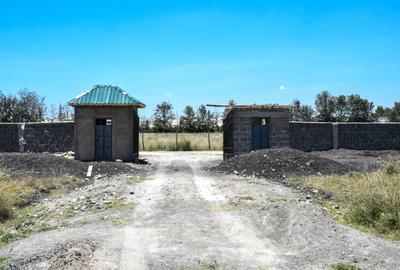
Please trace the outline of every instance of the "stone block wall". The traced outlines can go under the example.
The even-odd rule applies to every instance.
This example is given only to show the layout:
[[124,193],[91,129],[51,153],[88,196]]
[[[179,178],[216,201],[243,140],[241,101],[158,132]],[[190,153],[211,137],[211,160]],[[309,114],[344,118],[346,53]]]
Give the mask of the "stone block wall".
[[283,115],[270,118],[270,148],[279,148],[288,147],[289,145],[289,133],[290,135],[289,126],[288,115],[283,114]]
[[223,129],[224,127],[223,134],[223,145],[224,159],[232,157],[234,155],[233,152],[233,118],[231,112],[224,117],[223,124]]
[[307,122],[290,122],[290,148],[297,149],[304,151],[323,151],[335,148],[340,148],[360,150],[400,150],[400,123],[329,123]]
[[334,123],[333,127],[335,139],[334,148],[341,148],[363,150],[400,150],[400,123]]
[[304,122],[290,122],[290,138],[289,142],[290,148],[296,149],[304,151],[322,151],[331,149],[334,147],[333,138],[332,123],[326,123]]
[[62,122],[60,123],[31,123],[25,124],[23,135],[25,141],[24,152],[64,152],[73,150],[74,138],[74,122]]
[[0,152],[63,152],[73,150],[74,146],[74,122],[61,122],[59,123],[0,123]]
[[10,123],[0,123],[0,152],[18,152],[19,150],[19,140],[18,142],[19,136],[18,137],[19,130],[19,126],[18,124]]

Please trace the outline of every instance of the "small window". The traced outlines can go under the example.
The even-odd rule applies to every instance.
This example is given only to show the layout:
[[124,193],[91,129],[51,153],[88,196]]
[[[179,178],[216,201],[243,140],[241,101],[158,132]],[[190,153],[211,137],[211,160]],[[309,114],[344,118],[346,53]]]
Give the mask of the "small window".
[[269,123],[269,118],[254,118],[253,121],[254,124],[259,125],[268,125]]
[[261,125],[266,125],[267,122],[265,118],[263,118],[261,122]]
[[96,125],[112,125],[112,119],[96,119]]

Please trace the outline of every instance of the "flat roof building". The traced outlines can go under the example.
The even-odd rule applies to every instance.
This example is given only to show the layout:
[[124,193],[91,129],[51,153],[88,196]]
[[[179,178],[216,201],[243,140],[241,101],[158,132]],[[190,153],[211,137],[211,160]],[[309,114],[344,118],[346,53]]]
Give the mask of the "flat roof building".
[[252,152],[250,151],[271,148],[284,148],[289,147],[289,113],[291,106],[287,105],[233,105],[226,107],[223,125],[224,126],[223,143],[224,159],[229,158],[237,155]]
[[114,85],[95,85],[93,88],[81,94],[69,102],[69,105],[74,107],[75,127],[75,159],[86,161],[95,160],[111,160],[120,159],[124,161],[135,161],[138,159],[139,145],[139,123],[138,108],[145,108],[144,104],[130,95],[119,87]]

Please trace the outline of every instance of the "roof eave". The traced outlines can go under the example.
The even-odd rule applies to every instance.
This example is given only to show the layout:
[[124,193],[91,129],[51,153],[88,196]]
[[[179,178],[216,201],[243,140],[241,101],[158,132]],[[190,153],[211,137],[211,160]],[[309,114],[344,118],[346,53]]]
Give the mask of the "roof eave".
[[69,106],[76,107],[84,107],[82,106],[89,107],[87,106],[94,107],[129,107],[140,108],[144,108],[147,106],[144,104],[107,104],[109,103],[101,104],[93,104],[75,103],[68,103]]

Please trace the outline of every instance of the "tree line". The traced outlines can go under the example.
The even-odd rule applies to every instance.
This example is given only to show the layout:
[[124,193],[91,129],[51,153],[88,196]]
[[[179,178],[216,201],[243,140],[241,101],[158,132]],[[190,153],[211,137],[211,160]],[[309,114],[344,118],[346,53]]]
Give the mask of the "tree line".
[[20,89],[16,95],[10,94],[6,95],[0,90],[0,122],[29,122],[58,121],[73,120],[73,114],[71,108],[66,104],[61,104],[57,106],[51,104],[49,112],[45,103],[45,98],[39,95],[34,91],[26,89]]
[[[374,106],[374,103],[356,94],[334,96],[327,91],[323,91],[317,94],[313,105],[304,105],[297,99],[292,102],[293,107],[290,112],[290,121],[297,121],[343,122],[364,122],[383,121],[400,122],[400,101],[394,103],[393,107]],[[141,118],[140,127],[142,131],[167,132],[208,132],[221,131],[223,127],[219,126],[220,115],[207,109],[205,105],[201,105],[196,109],[191,106],[186,106],[180,117],[175,115],[173,107],[171,103],[164,101],[156,106],[152,119]],[[52,105],[48,108],[45,103],[45,98],[39,95],[34,91],[26,89],[22,89],[15,95],[10,94],[6,95],[0,90],[0,122],[25,122],[58,121],[73,120],[72,108],[66,104]],[[236,103],[232,100],[227,103],[233,105]]]
[[186,106],[183,112],[182,116],[178,117],[174,112],[172,104],[165,101],[157,105],[153,115],[152,120],[143,118],[141,120],[140,127],[143,132],[191,132],[189,133],[198,132],[210,132],[221,131],[221,127],[218,125],[219,119],[219,114],[209,111],[205,105],[200,105],[196,111],[191,105]]
[[340,95],[336,96],[332,95],[327,91],[323,91],[316,95],[314,106],[308,105],[302,105],[298,99],[294,100],[292,104],[294,106],[290,112],[290,121],[308,121],[312,122],[316,121],[323,122],[366,122],[383,121],[400,122],[400,102],[395,102],[393,108],[378,106],[374,111],[374,103],[356,94],[348,95]]

